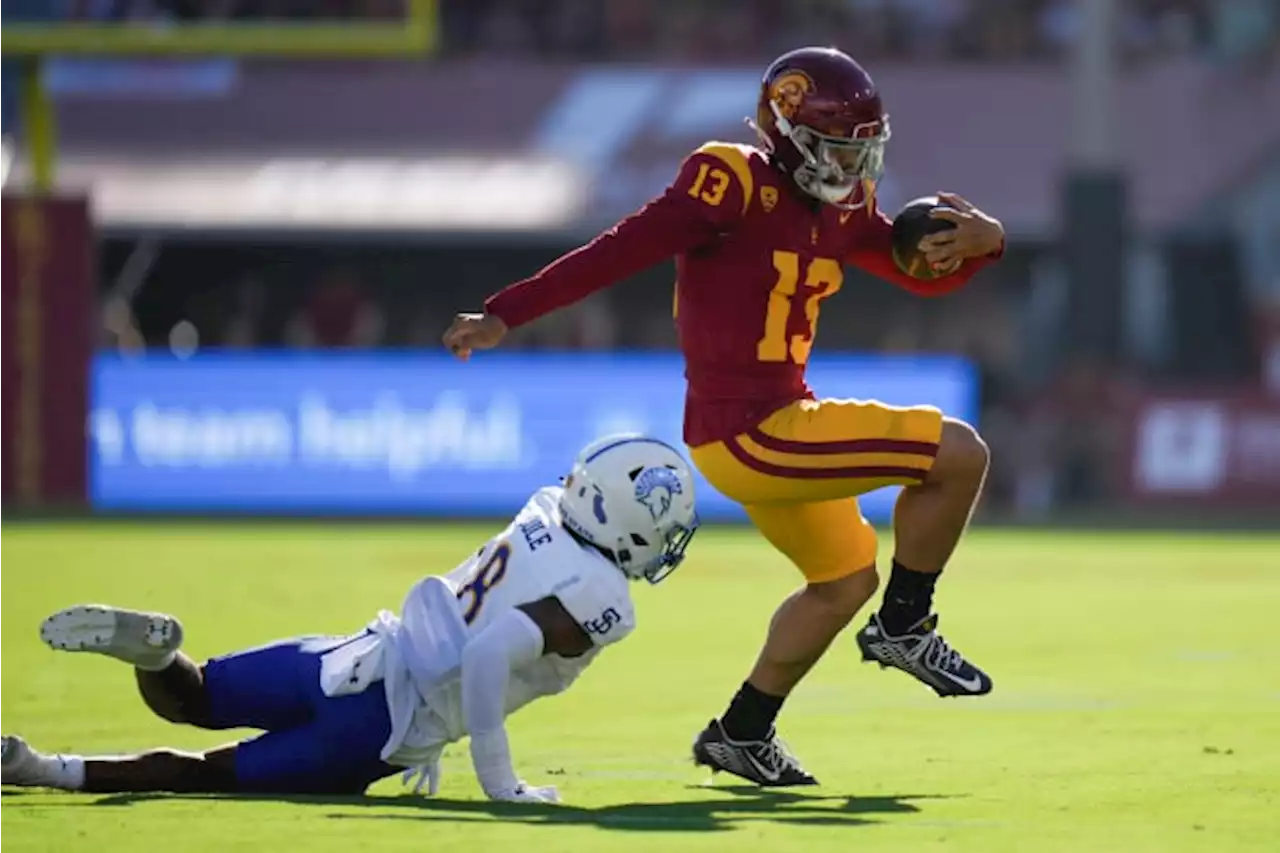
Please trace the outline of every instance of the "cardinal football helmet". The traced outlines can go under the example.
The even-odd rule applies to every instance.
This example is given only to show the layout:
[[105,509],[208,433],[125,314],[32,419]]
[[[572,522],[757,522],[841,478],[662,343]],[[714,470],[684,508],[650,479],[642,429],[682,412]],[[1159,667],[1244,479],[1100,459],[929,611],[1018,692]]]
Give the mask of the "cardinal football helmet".
[[806,47],[786,53],[774,61],[764,73],[754,126],[776,164],[793,178],[800,189],[822,201],[844,209],[858,209],[872,204],[876,182],[883,172],[884,150],[890,135],[889,120],[871,76],[848,55],[834,48]]

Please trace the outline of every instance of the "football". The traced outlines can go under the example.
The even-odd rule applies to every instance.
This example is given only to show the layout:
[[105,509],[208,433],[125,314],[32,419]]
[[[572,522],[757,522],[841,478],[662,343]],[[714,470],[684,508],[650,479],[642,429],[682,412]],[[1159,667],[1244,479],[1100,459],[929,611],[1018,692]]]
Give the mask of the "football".
[[903,272],[917,279],[933,279],[947,273],[933,269],[918,247],[920,240],[926,236],[941,231],[955,228],[955,224],[946,220],[934,218],[930,214],[936,207],[950,207],[934,196],[926,196],[914,200],[906,204],[895,217],[892,224],[892,252],[894,261]]

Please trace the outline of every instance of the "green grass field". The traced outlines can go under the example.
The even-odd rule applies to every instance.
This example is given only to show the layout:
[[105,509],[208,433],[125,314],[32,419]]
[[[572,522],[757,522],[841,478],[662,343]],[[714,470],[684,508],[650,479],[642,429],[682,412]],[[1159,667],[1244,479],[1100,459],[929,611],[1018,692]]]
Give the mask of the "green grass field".
[[[767,794],[711,779],[687,760],[691,737],[724,705],[750,664],[774,604],[798,579],[751,531],[730,529],[701,533],[686,566],[661,588],[638,590],[640,629],[565,695],[533,706],[511,722],[517,768],[529,782],[559,784],[565,807],[495,807],[482,800],[464,746],[450,749],[442,795],[432,801],[403,794],[396,778],[379,784],[365,800],[305,802],[5,791],[2,829],[9,851],[117,853],[146,845],[182,853],[238,851],[598,851],[829,850],[1115,851],[1280,850],[1280,657],[1272,622],[1280,595],[1280,537],[975,531],[940,586],[944,631],[995,676],[996,691],[982,700],[941,700],[903,675],[860,664],[851,636],[842,639],[783,710],[782,733],[823,786]],[[42,616],[64,604],[93,600],[173,611],[186,622],[189,653],[207,655],[297,633],[354,631],[380,607],[394,607],[415,577],[453,566],[491,527],[316,525],[55,525],[9,525],[3,543],[3,727],[48,750],[111,753],[160,744],[199,749],[225,737],[171,726],[148,716],[123,665],[93,656],[56,655],[39,644],[35,629]]]

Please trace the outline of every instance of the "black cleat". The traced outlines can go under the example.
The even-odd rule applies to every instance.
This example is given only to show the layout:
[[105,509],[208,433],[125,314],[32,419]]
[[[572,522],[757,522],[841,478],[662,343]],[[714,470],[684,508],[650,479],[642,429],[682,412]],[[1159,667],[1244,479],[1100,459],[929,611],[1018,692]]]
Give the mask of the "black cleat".
[[695,764],[710,767],[713,772],[724,771],[764,787],[816,785],[818,780],[805,771],[772,729],[764,740],[752,741],[736,741],[729,738],[718,720],[713,719],[692,745]]
[[993,682],[987,674],[969,662],[956,650],[950,647],[936,630],[937,620],[936,614],[925,617],[899,636],[891,636],[885,631],[878,613],[872,615],[867,625],[857,633],[856,639],[865,661],[877,661],[882,668],[893,667],[908,673],[931,688],[941,697],[985,695],[992,690]]

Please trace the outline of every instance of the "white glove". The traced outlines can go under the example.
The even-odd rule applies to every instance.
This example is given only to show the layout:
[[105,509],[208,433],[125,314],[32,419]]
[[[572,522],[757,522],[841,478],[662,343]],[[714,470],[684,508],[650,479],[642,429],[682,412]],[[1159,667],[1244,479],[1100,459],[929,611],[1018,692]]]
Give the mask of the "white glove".
[[402,775],[402,784],[407,785],[414,781],[413,794],[421,794],[425,785],[429,796],[434,796],[438,792],[442,774],[439,757],[436,757],[432,762],[406,769]]
[[504,791],[490,797],[492,800],[508,802],[558,804],[560,800],[558,792],[555,786],[546,786],[540,787],[530,786],[523,782],[519,782],[515,788],[508,791]]

